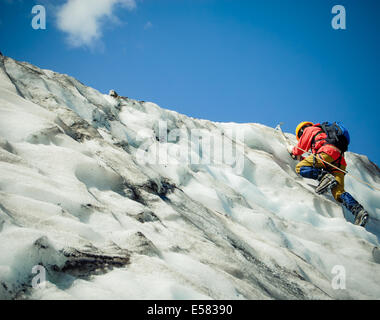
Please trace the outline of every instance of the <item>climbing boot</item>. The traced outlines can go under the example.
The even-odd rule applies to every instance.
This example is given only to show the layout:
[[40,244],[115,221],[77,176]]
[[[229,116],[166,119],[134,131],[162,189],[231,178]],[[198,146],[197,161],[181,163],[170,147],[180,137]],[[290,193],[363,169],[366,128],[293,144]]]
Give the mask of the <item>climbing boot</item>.
[[335,187],[338,183],[335,178],[332,174],[326,171],[322,171],[321,175],[318,178],[319,182],[320,180],[319,184],[315,190],[317,194],[322,194],[326,192],[326,191]]
[[354,214],[355,218],[354,224],[360,226],[365,227],[366,223],[368,222],[369,216],[365,209],[359,204],[356,204],[352,209],[352,213]]

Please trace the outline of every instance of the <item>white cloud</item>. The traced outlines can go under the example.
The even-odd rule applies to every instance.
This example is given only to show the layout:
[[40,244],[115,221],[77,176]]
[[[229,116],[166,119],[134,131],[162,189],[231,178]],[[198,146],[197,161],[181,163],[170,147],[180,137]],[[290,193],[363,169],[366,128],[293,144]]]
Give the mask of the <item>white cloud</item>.
[[144,26],[144,28],[145,30],[153,27],[153,25],[149,20]]
[[58,28],[68,34],[68,39],[70,44],[75,47],[83,46],[87,46],[91,47],[95,41],[100,39],[102,35],[102,29],[106,23],[118,21],[115,12],[117,8],[125,8],[132,11],[136,6],[135,0],[68,0],[65,4],[58,9],[57,18],[57,24]]

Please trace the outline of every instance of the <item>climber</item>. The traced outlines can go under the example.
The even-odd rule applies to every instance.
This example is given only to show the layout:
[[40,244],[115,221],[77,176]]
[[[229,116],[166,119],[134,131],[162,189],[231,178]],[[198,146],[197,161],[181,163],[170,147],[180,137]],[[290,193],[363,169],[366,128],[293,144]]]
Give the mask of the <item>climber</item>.
[[[288,151],[293,159],[301,160],[296,167],[296,172],[303,177],[318,180],[319,184],[316,189],[317,194],[322,194],[330,189],[335,200],[344,205],[355,217],[355,225],[365,226],[369,218],[368,214],[362,206],[349,193],[344,191],[344,177],[347,164],[344,157],[344,152],[347,150],[350,139],[348,132],[340,123],[335,123],[331,124],[326,122],[321,124],[314,124],[311,122],[301,122],[296,129],[296,136],[298,143],[296,147],[288,145]],[[310,150],[312,154],[304,159],[302,155]],[[341,169],[342,171],[336,169],[329,165],[329,163]]]

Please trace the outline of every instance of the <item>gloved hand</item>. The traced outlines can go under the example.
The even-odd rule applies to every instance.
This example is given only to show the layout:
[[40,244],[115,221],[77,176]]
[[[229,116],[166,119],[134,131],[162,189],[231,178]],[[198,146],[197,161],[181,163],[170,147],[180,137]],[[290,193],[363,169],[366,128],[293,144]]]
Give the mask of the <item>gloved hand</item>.
[[294,159],[298,158],[293,154],[293,148],[295,148],[291,145],[287,145],[287,150],[292,158]]

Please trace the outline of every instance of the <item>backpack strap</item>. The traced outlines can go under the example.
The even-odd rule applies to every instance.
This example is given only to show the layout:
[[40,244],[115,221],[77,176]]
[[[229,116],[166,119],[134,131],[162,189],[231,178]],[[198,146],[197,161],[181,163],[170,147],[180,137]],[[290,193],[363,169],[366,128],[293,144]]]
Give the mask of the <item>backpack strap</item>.
[[[313,166],[315,169],[317,161],[316,158],[316,153],[313,151],[315,146],[316,140],[316,138],[319,134],[324,133],[324,131],[322,130],[318,131],[312,138],[311,145],[311,149],[313,156]],[[320,126],[316,126],[318,127],[322,129],[322,127]],[[321,140],[317,140],[318,141],[322,140],[324,139],[319,139]]]
[[[342,132],[341,128],[335,122],[328,128],[326,127],[326,123],[323,123],[322,126],[326,131],[328,138],[325,143],[329,143],[329,140],[338,140],[337,131],[341,134]],[[344,153],[344,150],[342,153],[342,150],[335,145],[335,147],[339,150],[340,154],[340,155],[337,159],[332,162],[332,164],[338,166],[340,169],[341,165],[341,161],[343,157]]]
[[316,141],[320,141],[325,140],[327,139],[322,139],[316,140],[316,137],[322,133],[325,133],[325,131],[324,131],[322,126],[320,125],[319,125],[315,127],[319,127],[321,130],[316,133],[313,137],[311,143],[311,147],[312,153],[314,153],[313,150],[315,146],[316,142]]

